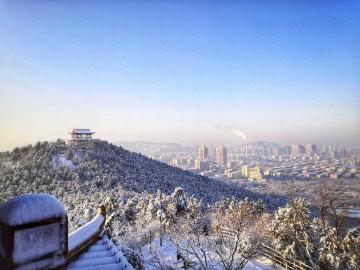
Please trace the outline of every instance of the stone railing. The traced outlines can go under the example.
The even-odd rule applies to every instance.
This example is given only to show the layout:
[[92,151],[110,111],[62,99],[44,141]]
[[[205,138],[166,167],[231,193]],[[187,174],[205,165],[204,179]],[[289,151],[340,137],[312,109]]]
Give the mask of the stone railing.
[[84,225],[68,235],[68,248],[67,261],[68,263],[72,261],[78,257],[81,253],[96,241],[97,241],[100,236],[103,232],[106,219],[106,211],[104,206],[100,206],[98,210],[98,214],[89,222]]
[[14,197],[0,206],[0,269],[4,270],[17,269],[21,270],[26,269],[65,269],[68,264],[75,259],[87,248],[98,239],[104,229],[106,218],[106,214],[105,207],[101,206],[98,211],[98,214],[89,222],[68,235],[68,220],[64,209],[60,202],[52,196],[45,194],[31,194]]

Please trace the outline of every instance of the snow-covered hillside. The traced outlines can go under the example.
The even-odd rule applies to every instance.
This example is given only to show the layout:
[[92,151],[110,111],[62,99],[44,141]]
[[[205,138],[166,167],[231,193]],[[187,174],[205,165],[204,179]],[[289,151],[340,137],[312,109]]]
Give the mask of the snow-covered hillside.
[[122,148],[103,141],[96,141],[93,148],[84,150],[68,147],[62,140],[54,143],[42,142],[35,145],[16,149],[12,152],[3,155],[7,162],[11,161],[19,166],[4,166],[0,171],[0,187],[4,187],[2,193],[4,199],[18,194],[36,191],[43,191],[53,194],[57,188],[61,189],[68,185],[68,181],[72,182],[71,189],[81,184],[81,194],[96,190],[110,192],[115,189],[122,189],[139,193],[144,192],[156,193],[158,189],[166,193],[170,193],[177,187],[181,187],[189,194],[201,199],[205,202],[215,202],[221,198],[230,197],[242,198],[246,197],[262,199],[274,208],[283,204],[285,198],[278,196],[268,196],[254,193],[248,190],[244,190],[241,186],[208,178],[185,171],[148,158],[140,154],[130,152]]

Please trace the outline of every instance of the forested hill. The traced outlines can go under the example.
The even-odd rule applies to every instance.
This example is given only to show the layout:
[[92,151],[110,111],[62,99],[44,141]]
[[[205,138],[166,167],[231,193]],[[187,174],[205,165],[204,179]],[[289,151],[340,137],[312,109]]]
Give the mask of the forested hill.
[[95,141],[93,148],[82,150],[66,145],[64,141],[60,140],[56,142],[39,142],[34,145],[15,149],[11,152],[0,153],[0,187],[1,191],[0,198],[2,200],[15,195],[32,192],[46,192],[62,198],[64,193],[77,195],[81,193],[86,194],[90,192],[99,191],[110,193],[119,189],[130,192],[141,193],[145,191],[154,193],[159,189],[163,192],[169,194],[177,187],[182,187],[187,194],[192,195],[206,202],[213,202],[225,197],[232,197],[241,198],[245,197],[262,199],[275,207],[281,203],[282,198],[264,198],[260,195],[242,189],[241,187],[225,183],[221,181],[208,178],[178,169],[136,153],[133,153],[105,141]]

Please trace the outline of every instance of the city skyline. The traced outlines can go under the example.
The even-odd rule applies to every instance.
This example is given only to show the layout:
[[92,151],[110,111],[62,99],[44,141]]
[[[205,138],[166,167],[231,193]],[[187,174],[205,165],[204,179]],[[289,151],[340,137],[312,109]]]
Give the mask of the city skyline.
[[1,1],[0,9],[0,151],[44,140],[54,140],[67,137],[67,132],[73,128],[90,128],[96,132],[96,137],[114,142],[125,140],[130,141],[175,142],[184,145],[227,145],[242,144],[243,140],[231,133],[215,127],[228,125],[240,129],[252,141],[269,141],[283,145],[300,144],[325,144],[349,147],[360,146],[360,51],[360,2],[322,1],[312,4],[299,3],[244,1],[240,3],[159,2],[155,5],[148,3],[51,2]]

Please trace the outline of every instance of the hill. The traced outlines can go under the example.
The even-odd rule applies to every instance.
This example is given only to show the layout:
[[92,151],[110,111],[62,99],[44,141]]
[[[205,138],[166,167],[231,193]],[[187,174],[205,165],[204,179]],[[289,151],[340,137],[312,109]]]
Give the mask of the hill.
[[189,195],[201,200],[206,203],[213,203],[223,198],[230,197],[241,198],[248,197],[254,199],[262,198],[269,207],[273,209],[284,203],[283,197],[256,194],[237,185],[226,183],[222,181],[208,178],[175,168],[137,153],[134,153],[104,141],[95,141],[93,147],[89,149],[78,149],[66,145],[64,141],[59,140],[55,142],[41,142],[0,154],[0,201],[3,201],[15,195],[36,192],[44,192],[54,195],[62,201],[70,213],[70,222],[72,218],[71,211],[79,211],[79,207],[95,208],[107,197],[117,198],[118,203],[126,203],[127,199],[146,192],[153,194],[160,190],[166,194],[172,193],[176,187],[181,187]]
[[263,141],[256,141],[248,143],[248,146],[261,147],[280,147],[281,145],[271,142]]

